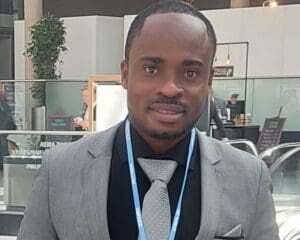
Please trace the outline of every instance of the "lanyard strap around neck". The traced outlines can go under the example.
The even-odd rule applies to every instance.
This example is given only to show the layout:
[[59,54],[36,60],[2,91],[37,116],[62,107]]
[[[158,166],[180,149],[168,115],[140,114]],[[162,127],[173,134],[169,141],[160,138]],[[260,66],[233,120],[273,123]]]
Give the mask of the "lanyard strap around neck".
[[[140,202],[137,184],[136,177],[134,162],[131,137],[130,130],[130,122],[127,118],[125,126],[125,136],[126,140],[127,156],[130,173],[132,192],[134,200],[135,210],[137,222],[140,238],[142,240],[147,240],[142,220]],[[195,130],[193,127],[191,134],[188,151],[188,155],[187,157],[185,173],[180,193],[172,225],[169,236],[169,240],[174,240],[176,233],[181,212],[181,210],[183,195],[187,179],[188,172],[194,147],[195,139]]]

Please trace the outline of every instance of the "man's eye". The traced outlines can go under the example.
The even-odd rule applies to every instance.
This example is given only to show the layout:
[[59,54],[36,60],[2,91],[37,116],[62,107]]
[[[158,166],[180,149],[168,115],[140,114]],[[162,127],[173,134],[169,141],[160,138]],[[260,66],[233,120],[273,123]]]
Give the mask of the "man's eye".
[[190,70],[185,73],[185,77],[189,78],[193,78],[197,76],[197,72],[193,71],[194,70]]
[[157,73],[157,70],[155,66],[146,66],[145,69],[147,73],[149,73],[153,74]]

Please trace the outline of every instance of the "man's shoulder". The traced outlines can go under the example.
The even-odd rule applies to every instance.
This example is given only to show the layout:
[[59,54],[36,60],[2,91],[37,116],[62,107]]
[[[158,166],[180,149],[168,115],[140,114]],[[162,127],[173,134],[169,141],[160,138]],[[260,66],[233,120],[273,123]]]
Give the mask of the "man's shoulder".
[[233,170],[260,172],[262,165],[262,160],[252,154],[242,150],[236,148],[227,143],[217,140],[206,137],[201,137],[201,141],[203,146],[203,151],[211,151],[206,154],[208,155],[212,155],[220,160],[220,166],[228,171]]
[[98,155],[107,153],[107,151],[111,151],[112,149],[114,138],[118,129],[119,125],[113,127],[104,131],[95,133],[84,137],[74,142],[61,145],[55,147],[50,149],[47,154],[52,166],[58,165],[62,166],[72,164],[76,160],[76,164],[85,163],[88,159],[97,157]]
[[[211,161],[214,169],[220,178],[222,182],[227,182],[230,186],[234,185],[239,188],[250,188],[259,186],[262,176],[268,175],[267,167],[262,160],[255,156],[251,154],[233,147],[230,145],[217,140],[211,139],[204,137],[204,142],[203,147],[208,146],[209,151],[214,153],[204,153],[204,156],[209,156],[205,158]],[[207,149],[203,149],[203,151],[207,151]],[[203,156],[203,153],[200,154]]]

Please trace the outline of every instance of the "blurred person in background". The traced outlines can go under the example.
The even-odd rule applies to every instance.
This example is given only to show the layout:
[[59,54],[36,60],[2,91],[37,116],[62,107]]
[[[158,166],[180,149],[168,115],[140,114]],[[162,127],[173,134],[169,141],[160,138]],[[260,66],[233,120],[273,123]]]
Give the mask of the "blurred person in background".
[[[222,121],[224,109],[222,109],[217,106],[216,99],[214,96],[214,92],[213,89],[211,89],[209,90],[210,100],[210,124],[214,131],[213,132],[213,137],[220,139],[224,141],[227,141],[228,139],[226,136],[224,128]],[[225,114],[226,112],[226,107],[225,102],[224,100],[225,110]],[[221,99],[219,99],[219,103],[221,103]],[[220,107],[224,107],[223,105]],[[224,116],[225,118],[227,117],[225,116]]]
[[[0,95],[0,130],[16,130],[16,126],[12,115],[9,107],[6,102],[5,97],[5,96],[2,92]],[[8,149],[7,134],[0,135],[0,167],[2,170],[3,166],[3,157],[8,155]]]
[[[88,85],[84,85],[82,89],[81,88],[82,98],[82,111],[80,115],[74,119],[75,129],[78,131],[84,131],[91,130],[90,126],[89,125],[89,105],[91,97],[90,90],[89,92]],[[95,105],[96,93],[96,89],[94,89],[94,95],[93,108],[94,122],[96,118],[96,109]]]

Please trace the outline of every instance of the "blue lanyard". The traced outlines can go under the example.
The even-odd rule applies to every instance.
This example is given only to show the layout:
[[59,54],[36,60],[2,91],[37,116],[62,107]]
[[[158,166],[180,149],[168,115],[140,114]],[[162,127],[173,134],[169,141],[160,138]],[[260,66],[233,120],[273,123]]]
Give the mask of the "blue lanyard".
[[[137,185],[135,169],[134,164],[131,138],[130,129],[130,122],[127,118],[125,128],[125,133],[127,153],[128,162],[130,173],[131,182],[132,190],[134,201],[136,215],[137,223],[139,231],[140,239],[143,240],[147,240],[142,220],[140,202]],[[195,129],[192,129],[191,134],[189,145],[187,160],[186,168],[182,186],[173,221],[169,236],[169,240],[174,240],[176,233],[181,212],[181,208],[183,196],[183,193],[185,188],[188,172],[189,167],[194,146],[195,138]]]

